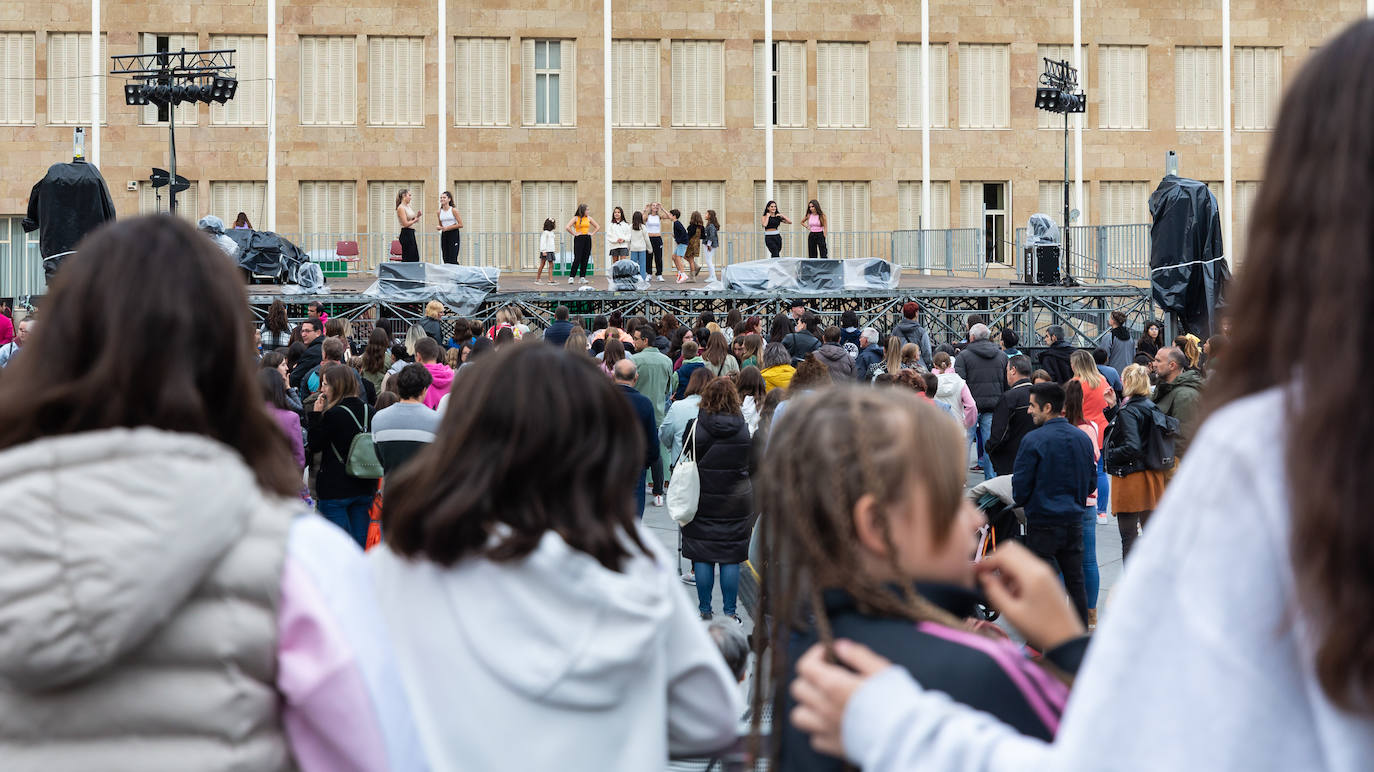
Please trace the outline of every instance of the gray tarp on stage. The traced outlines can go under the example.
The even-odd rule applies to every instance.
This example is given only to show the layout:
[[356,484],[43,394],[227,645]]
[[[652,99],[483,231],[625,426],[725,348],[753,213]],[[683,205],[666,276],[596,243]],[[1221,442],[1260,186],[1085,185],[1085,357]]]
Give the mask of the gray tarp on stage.
[[425,302],[437,299],[459,316],[472,314],[480,307],[488,294],[497,291],[500,272],[498,268],[481,268],[449,264],[388,262],[378,265],[378,280],[361,294],[393,302]]
[[825,259],[781,258],[757,260],[728,266],[721,272],[722,280],[708,285],[703,289],[751,292],[761,291],[794,294],[826,294],[840,291],[896,289],[899,285],[901,268],[888,261],[874,258],[858,258],[842,260]]

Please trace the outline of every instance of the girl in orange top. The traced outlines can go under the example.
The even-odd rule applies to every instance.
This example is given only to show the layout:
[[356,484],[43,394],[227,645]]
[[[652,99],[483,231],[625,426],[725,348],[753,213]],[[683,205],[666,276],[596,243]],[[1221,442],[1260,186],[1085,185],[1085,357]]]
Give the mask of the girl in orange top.
[[578,278],[581,284],[587,284],[586,274],[592,247],[592,238],[599,230],[599,225],[590,217],[587,203],[581,203],[577,208],[573,217],[565,227],[566,231],[574,236],[574,260],[569,275],[568,283],[572,285],[574,277]]

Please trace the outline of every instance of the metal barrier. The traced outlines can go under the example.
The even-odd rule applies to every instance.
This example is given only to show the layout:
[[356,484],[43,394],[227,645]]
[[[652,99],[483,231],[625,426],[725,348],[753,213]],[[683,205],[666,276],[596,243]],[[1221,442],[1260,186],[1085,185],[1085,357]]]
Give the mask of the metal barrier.
[[891,250],[892,260],[903,267],[949,275],[961,274],[986,275],[986,265],[982,252],[983,234],[977,228],[963,229],[893,231],[891,235],[892,245]]
[[[1149,281],[1150,224],[1106,226],[1072,226],[1069,230],[1071,253],[1060,267],[1077,280],[1093,282],[1116,281]],[[1026,228],[1017,228],[1015,235],[1015,266],[1018,277],[1024,273],[1024,249],[1026,241]]]

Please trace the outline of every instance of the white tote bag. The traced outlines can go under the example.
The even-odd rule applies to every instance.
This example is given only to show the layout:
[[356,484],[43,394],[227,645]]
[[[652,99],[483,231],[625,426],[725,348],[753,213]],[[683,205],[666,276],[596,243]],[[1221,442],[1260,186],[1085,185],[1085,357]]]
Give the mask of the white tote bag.
[[684,442],[684,448],[673,469],[666,500],[666,506],[671,518],[680,526],[685,526],[692,521],[697,511],[700,489],[700,483],[697,465],[695,439],[696,419],[693,419],[685,430],[690,438],[690,447]]

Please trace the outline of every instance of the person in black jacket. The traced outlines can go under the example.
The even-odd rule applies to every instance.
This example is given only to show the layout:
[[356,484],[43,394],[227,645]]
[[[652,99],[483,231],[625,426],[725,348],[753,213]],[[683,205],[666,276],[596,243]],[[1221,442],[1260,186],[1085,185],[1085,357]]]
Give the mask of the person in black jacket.
[[543,337],[544,341],[559,347],[563,346],[573,327],[569,319],[570,312],[567,306],[559,305],[554,310],[554,321],[544,332]]
[[986,446],[996,475],[1012,474],[1016,455],[1023,437],[1035,428],[1034,419],[1028,412],[1032,368],[1029,356],[1017,355],[1009,359],[1007,367],[1007,379],[1012,385],[1002,396],[993,414],[990,433]]
[[317,505],[321,514],[353,537],[360,547],[365,545],[369,520],[369,511],[378,480],[353,477],[344,471],[351,444],[356,435],[369,430],[371,412],[358,396],[358,380],[351,369],[341,364],[332,364],[324,370],[320,397],[308,415],[308,448],[311,453],[321,453],[322,460],[316,483]]
[[1040,367],[1050,374],[1053,379],[1062,386],[1072,379],[1074,375],[1070,362],[1071,357],[1075,349],[1064,340],[1065,334],[1061,325],[1050,325],[1046,330],[1044,335],[1046,342],[1049,347],[1040,354]]
[[613,376],[618,389],[628,400],[637,420],[642,426],[645,434],[646,452],[644,465],[641,469],[635,491],[638,517],[642,519],[645,506],[647,469],[658,462],[660,453],[660,444],[657,429],[656,415],[653,403],[634,388],[638,378],[637,365],[632,359],[624,358],[616,362],[613,368]]
[[955,371],[965,381],[975,402],[978,413],[977,424],[970,430],[972,441],[976,442],[981,466],[986,480],[995,476],[994,466],[986,449],[986,441],[991,431],[993,414],[1003,394],[1008,387],[1006,373],[1007,357],[998,345],[991,340],[990,330],[985,324],[976,323],[969,330],[970,344],[955,358]]
[[301,382],[305,376],[320,365],[322,361],[323,325],[317,318],[308,318],[299,324],[302,340],[306,347],[305,351],[297,362],[290,375],[290,385],[294,388],[299,388]]
[[1114,478],[1110,490],[1112,512],[1116,515],[1122,544],[1122,556],[1124,561],[1150,514],[1157,506],[1165,488],[1165,470],[1148,468],[1146,445],[1151,425],[1161,411],[1149,397],[1149,374],[1143,366],[1134,364],[1121,373],[1125,398],[1105,439],[1104,464],[1106,472]]
[[688,438],[684,440],[684,453],[692,442],[701,486],[696,515],[682,530],[682,555],[692,561],[701,619],[712,619],[712,595],[717,565],[720,575],[723,614],[739,622],[736,609],[741,564],[747,559],[753,523],[753,491],[751,481],[751,468],[754,457],[750,432],[741,412],[740,400],[733,384],[728,378],[720,377],[711,381],[702,392],[698,415]]
[[444,310],[443,304],[436,300],[431,300],[425,306],[425,318],[421,320],[420,325],[427,335],[442,346],[443,342],[440,318]]
[[[873,389],[850,386],[792,397],[786,416],[774,425],[759,475],[760,543],[772,553],[757,564],[763,565],[767,607],[758,613],[772,622],[754,637],[760,672],[789,672],[781,683],[789,684],[798,658],[813,644],[843,638],[870,646],[910,672],[922,685],[987,712],[1028,736],[1051,739],[1067,691],[1009,645],[972,632],[968,623],[980,599],[970,558],[982,518],[964,496],[963,430],[938,409],[905,389]],[[792,721],[793,702],[784,687],[775,691],[773,731],[782,735],[778,758],[769,758],[770,768],[807,772],[841,772],[845,762],[816,751]],[[1054,615],[1053,634],[1029,634],[1048,661],[1074,673],[1087,643],[1073,608],[1063,602]],[[998,544],[997,560],[1015,556],[1036,565],[1019,543]],[[864,415],[865,431],[853,431],[854,415]],[[763,695],[755,695],[753,714],[761,713]],[[1030,685],[1049,686],[1049,695]]]
[[804,313],[800,320],[796,324],[793,332],[786,335],[782,341],[792,358],[792,363],[795,367],[810,353],[820,348],[822,344],[820,340],[821,332],[819,325],[819,316],[809,311]]

